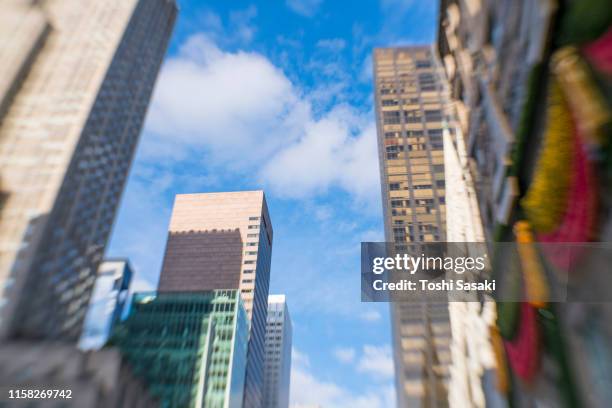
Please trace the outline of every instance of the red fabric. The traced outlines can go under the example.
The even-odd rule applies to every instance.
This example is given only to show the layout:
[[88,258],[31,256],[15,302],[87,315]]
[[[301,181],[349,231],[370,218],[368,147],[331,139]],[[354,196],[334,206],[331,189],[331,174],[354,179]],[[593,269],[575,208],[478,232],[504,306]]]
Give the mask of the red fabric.
[[612,74],[612,28],[611,28],[600,37],[583,47],[583,53],[595,68],[604,73],[608,74]]
[[504,342],[510,366],[517,376],[527,382],[531,382],[536,374],[540,364],[540,335],[536,317],[536,309],[526,302],[522,302],[521,307],[519,325],[515,338],[511,341],[504,340]]

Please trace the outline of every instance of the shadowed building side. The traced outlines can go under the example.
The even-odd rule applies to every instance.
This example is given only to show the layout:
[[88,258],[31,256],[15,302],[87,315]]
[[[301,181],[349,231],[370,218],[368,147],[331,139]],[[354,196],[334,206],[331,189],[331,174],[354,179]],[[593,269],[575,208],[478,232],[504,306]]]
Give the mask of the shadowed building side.
[[239,229],[220,231],[215,230],[209,231],[171,232],[168,235],[167,245],[158,287],[158,292],[193,292],[220,289],[239,289],[242,263],[243,244]]

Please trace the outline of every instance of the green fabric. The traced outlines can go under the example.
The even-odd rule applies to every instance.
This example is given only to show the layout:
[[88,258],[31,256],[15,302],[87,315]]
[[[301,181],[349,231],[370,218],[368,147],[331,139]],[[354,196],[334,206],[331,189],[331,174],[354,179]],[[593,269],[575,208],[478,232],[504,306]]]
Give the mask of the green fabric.
[[[536,106],[540,92],[542,82],[543,64],[537,64],[531,70],[528,76],[526,96],[516,134],[516,142],[512,151],[512,164],[509,171],[509,175],[514,176],[520,176],[520,170],[523,164],[523,159],[526,142],[533,127],[536,115]],[[520,180],[519,184],[522,188],[524,184],[524,180]]]
[[571,3],[562,15],[558,40],[558,45],[581,44],[590,41],[598,37],[605,32],[612,22],[612,5],[610,0],[579,0]]
[[[522,278],[520,268],[518,264],[518,254],[512,254],[515,255],[511,257],[509,267],[502,265],[501,261],[497,260],[494,268],[496,279],[502,278],[504,282],[504,299],[508,299],[517,300],[521,299],[522,283]],[[497,325],[500,331],[501,336],[506,340],[512,340],[515,336],[517,332],[520,315],[520,302],[497,301]]]
[[553,309],[554,305],[550,305],[546,308],[542,309],[538,309],[538,319],[543,329],[545,350],[549,352],[558,364],[560,373],[557,382],[557,387],[563,399],[565,407],[572,408],[576,408],[580,407],[578,396],[572,378],[572,371],[569,365],[566,355],[563,333],[559,325],[558,319]]
[[501,336],[506,340],[511,340],[515,337],[517,330],[519,318],[520,304],[519,302],[497,302],[497,325],[500,331]]

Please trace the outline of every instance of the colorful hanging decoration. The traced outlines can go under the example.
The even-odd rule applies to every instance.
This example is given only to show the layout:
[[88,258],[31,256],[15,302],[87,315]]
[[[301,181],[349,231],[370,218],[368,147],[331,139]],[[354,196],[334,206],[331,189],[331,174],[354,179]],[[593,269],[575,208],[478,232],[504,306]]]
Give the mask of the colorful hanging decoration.
[[[568,196],[568,203],[563,220],[558,229],[551,233],[536,235],[539,241],[545,243],[582,243],[590,241],[593,237],[595,228],[597,213],[597,187],[592,166],[587,157],[581,138],[577,135],[574,141],[575,151],[572,180]],[[573,245],[569,251],[567,246],[561,245],[545,245],[540,248],[546,259],[559,270],[568,271],[580,260],[585,249]]]
[[589,143],[597,147],[606,143],[607,131],[612,121],[612,113],[603,96],[592,79],[587,65],[578,53],[576,47],[566,47],[557,51],[552,58],[552,68],[555,73],[565,98],[571,109],[571,114],[575,120],[578,131]]
[[537,308],[541,308],[545,306],[549,299],[549,290],[546,281],[546,276],[537,251],[534,241],[534,237],[529,224],[527,221],[517,221],[514,226],[514,232],[517,244],[517,249],[522,269],[523,277],[525,285],[526,300],[533,306]]
[[499,254],[495,256],[496,261],[495,270],[498,275],[498,279],[503,279],[503,284],[501,290],[497,293],[503,297],[496,302],[497,317],[496,322],[500,335],[507,340],[511,340],[515,338],[518,326],[520,311],[520,301],[523,293],[520,261],[514,256],[510,256],[507,262],[498,261]]
[[600,72],[607,75],[612,75],[612,28],[609,28],[608,31],[596,40],[584,45],[581,50],[591,64]]
[[545,345],[546,351],[551,354],[557,363],[560,371],[557,381],[557,385],[561,395],[564,398],[566,407],[580,407],[577,391],[574,383],[572,379],[572,372],[566,353],[566,346],[564,343],[564,336],[555,313],[553,307],[538,309],[538,320],[542,329],[542,344]]
[[504,394],[508,393],[510,389],[510,381],[506,357],[505,353],[503,340],[497,327],[491,326],[490,331],[491,342],[496,362],[497,374],[497,387],[500,392]]
[[551,78],[547,100],[547,124],[540,156],[537,162],[533,179],[525,196],[521,201],[522,207],[536,233],[545,233],[554,231],[560,224],[566,209],[568,188],[570,184],[573,152],[572,133],[572,122],[568,107],[564,99],[559,86],[555,79]]
[[514,373],[525,382],[530,383],[534,378],[538,370],[540,363],[540,349],[541,335],[537,324],[536,311],[528,302],[522,302],[520,308],[520,317],[518,331],[515,339],[510,341],[506,340],[504,343],[509,363]]

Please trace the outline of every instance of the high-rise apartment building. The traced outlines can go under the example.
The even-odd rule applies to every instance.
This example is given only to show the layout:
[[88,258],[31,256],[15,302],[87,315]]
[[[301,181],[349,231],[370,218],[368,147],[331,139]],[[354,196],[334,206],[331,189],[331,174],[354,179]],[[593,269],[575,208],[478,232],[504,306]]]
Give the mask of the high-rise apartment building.
[[175,0],[45,0],[41,1],[10,0],[3,2],[0,23],[0,199],[0,337],[12,336],[78,341],[98,267],[101,261],[143,122],[155,81],[171,34],[177,11]]
[[[439,68],[431,48],[426,46],[408,47],[375,49],[374,56],[375,96],[382,195],[386,241],[394,243],[399,251],[407,243],[425,243],[445,240],[446,224],[446,204],[443,135],[446,123],[454,119],[445,102],[445,91],[440,79]],[[391,306],[394,358],[397,398],[399,407],[442,407],[448,404],[447,398],[450,360],[450,329],[448,303],[394,302]]]
[[110,344],[118,348],[137,376],[143,379],[152,395],[159,400],[162,407],[242,408],[247,355],[248,333],[248,321],[238,290],[217,290],[215,291],[171,293],[136,293],[127,319],[114,329]]
[[213,193],[177,195],[175,201],[169,228],[167,245],[158,287],[159,292],[183,292],[222,289],[240,289],[250,324],[249,346],[244,401],[244,406],[248,408],[261,406],[262,401],[266,321],[273,235],[272,225],[263,191]]
[[120,320],[128,299],[128,294],[133,272],[129,262],[123,259],[104,260],[100,265],[85,320],[82,334],[79,343],[79,348],[85,350],[98,349],[104,346],[110,335],[113,328]]
[[292,325],[286,301],[285,295],[270,295],[268,298],[268,309],[265,348],[264,391],[263,406],[267,408],[289,408],[289,402],[292,340]]

